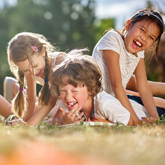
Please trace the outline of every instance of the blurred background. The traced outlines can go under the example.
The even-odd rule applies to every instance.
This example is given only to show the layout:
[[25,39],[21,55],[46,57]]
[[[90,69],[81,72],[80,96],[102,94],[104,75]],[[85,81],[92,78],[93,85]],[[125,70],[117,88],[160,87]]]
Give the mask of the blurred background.
[[[0,85],[0,94],[3,95],[3,81],[6,76],[10,76],[14,77],[11,72],[7,60],[7,55],[6,50],[9,40],[16,34],[20,32],[26,31],[43,34],[49,41],[57,47],[59,51],[68,51],[77,48],[89,48],[89,54],[90,56],[95,45],[102,36],[105,31],[109,28],[114,28],[118,30],[122,30],[122,28],[127,19],[128,19],[137,11],[146,7],[153,7],[160,11],[163,17],[165,13],[165,0],[96,0],[1,0],[0,3]],[[146,60],[147,66],[146,64],[147,75],[149,80],[165,82],[165,37],[162,37],[162,39],[159,56],[159,63],[153,57],[150,61]]]

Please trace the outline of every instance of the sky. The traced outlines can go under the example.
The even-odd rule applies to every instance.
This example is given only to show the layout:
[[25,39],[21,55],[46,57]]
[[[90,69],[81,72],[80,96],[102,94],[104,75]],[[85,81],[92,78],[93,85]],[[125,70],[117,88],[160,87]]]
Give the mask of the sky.
[[[115,17],[116,28],[117,30],[121,30],[126,21],[139,10],[140,10],[146,7],[147,6],[147,2],[148,0],[95,0],[97,5],[96,6],[96,16],[99,18],[104,18]],[[157,3],[161,3],[160,7],[161,6],[165,11],[165,0],[150,0],[154,5],[155,3],[155,8],[157,8],[156,2]]]
[[[157,2],[162,3],[158,6],[162,8],[162,10],[165,10],[165,0],[92,0],[96,2],[96,16],[99,18],[108,18],[112,17],[115,18],[116,29],[119,30],[121,30],[127,19],[128,19],[139,10],[145,8],[147,5],[147,1],[151,1],[154,4],[159,3]],[[18,0],[0,0],[0,8],[2,7],[4,2],[8,2],[11,5],[15,5],[17,1]],[[89,0],[81,0],[82,3],[85,3]],[[155,7],[157,7],[156,5]],[[164,12],[165,14],[165,11]]]

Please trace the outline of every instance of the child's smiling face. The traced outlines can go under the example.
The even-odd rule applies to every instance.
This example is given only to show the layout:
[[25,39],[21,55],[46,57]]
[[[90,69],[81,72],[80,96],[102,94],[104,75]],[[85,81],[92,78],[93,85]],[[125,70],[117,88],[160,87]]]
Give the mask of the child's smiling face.
[[31,63],[27,58],[27,60],[16,63],[17,66],[23,71],[25,75],[28,74],[26,75],[31,75],[35,76],[42,77],[44,76],[45,62],[44,58],[42,57],[45,55],[41,55],[35,54],[32,56],[33,67]]
[[133,25],[131,25],[130,21],[127,22],[125,26],[125,28],[127,31],[127,33],[124,38],[124,41],[127,51],[134,54],[140,51],[148,49],[149,47],[153,45],[153,44],[157,39],[160,33],[160,30],[158,26],[154,23],[149,21],[143,20],[138,22],[137,22]]
[[74,108],[81,108],[82,110],[87,107],[90,107],[90,105],[92,98],[90,95],[90,91],[89,93],[88,90],[86,86],[81,83],[80,82],[77,86],[77,87],[72,86],[74,85],[68,84],[64,86],[65,85],[60,85],[59,88],[60,93],[60,97],[62,101],[68,109],[69,110],[73,109]]

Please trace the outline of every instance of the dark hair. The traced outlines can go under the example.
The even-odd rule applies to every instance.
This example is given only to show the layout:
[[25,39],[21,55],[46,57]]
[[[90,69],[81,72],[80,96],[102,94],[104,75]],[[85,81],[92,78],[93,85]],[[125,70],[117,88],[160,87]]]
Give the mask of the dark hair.
[[[44,73],[45,78],[48,78],[50,67],[47,53],[53,52],[55,49],[47,40],[44,36],[39,34],[28,32],[21,32],[23,33],[19,33],[16,35],[9,41],[7,50],[8,58],[8,62],[10,66],[10,69],[13,73],[17,79],[20,87],[22,88],[25,86],[24,73],[20,70],[16,64],[16,63],[27,60],[28,59],[31,64],[32,67],[33,65],[32,57],[36,52],[31,47],[31,46],[35,46],[38,50],[37,52],[39,56],[40,54],[43,49],[44,46],[46,50],[45,53],[45,69]],[[12,103],[13,104],[12,109],[13,112],[21,118],[26,110],[26,103],[24,93],[21,89],[17,94],[13,100]],[[50,94],[48,82],[45,82],[43,88],[40,92],[39,97],[39,105],[44,104],[42,103],[47,104],[50,96]]]
[[65,82],[64,83],[64,78],[67,78],[67,83],[72,85],[75,87],[77,87],[78,83],[81,83],[86,86],[92,97],[93,97],[98,93],[100,92],[101,88],[101,71],[98,65],[91,56],[87,55],[75,56],[77,55],[77,51],[75,50],[76,51],[72,51],[66,60],[61,63],[53,72],[51,76],[51,89],[52,95],[56,96],[54,97],[59,97],[60,95],[59,89],[59,85],[67,85],[65,80]]
[[[159,12],[153,9],[149,8],[145,9],[139,11],[130,18],[131,24],[132,26],[136,23],[140,21],[145,20],[153,22],[159,27],[160,33],[157,39],[156,40],[156,60],[158,57],[158,53],[160,40],[162,33],[163,35],[164,29],[164,22]],[[125,27],[122,31],[122,33],[123,35],[125,31]]]

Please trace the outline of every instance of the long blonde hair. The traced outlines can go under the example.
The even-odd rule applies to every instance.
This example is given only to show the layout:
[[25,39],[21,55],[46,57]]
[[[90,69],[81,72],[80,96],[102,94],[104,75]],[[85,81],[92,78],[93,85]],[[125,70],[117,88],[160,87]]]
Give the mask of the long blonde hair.
[[[38,50],[38,54],[39,56],[42,50],[44,46],[45,50],[45,68],[44,75],[47,80],[48,78],[49,72],[50,70],[50,66],[48,57],[48,53],[55,51],[55,47],[49,43],[45,37],[43,35],[29,32],[21,32],[23,33],[19,33],[16,35],[9,41],[7,50],[8,58],[8,62],[10,66],[10,69],[17,79],[20,87],[22,89],[25,87],[25,82],[24,73],[20,70],[16,64],[20,62],[24,61],[28,59],[31,64],[33,70],[33,65],[32,56],[36,53],[31,47],[31,46],[35,46]],[[24,93],[21,89],[16,95],[12,102],[13,106],[12,105],[12,110],[17,116],[21,117],[23,116],[25,111],[26,111],[26,100],[24,94]],[[50,91],[49,87],[48,82],[45,82],[43,87],[40,92],[39,97],[39,105],[46,104],[47,104],[50,96]]]

